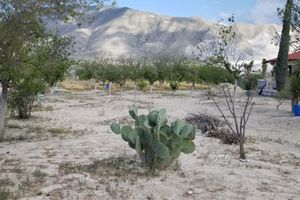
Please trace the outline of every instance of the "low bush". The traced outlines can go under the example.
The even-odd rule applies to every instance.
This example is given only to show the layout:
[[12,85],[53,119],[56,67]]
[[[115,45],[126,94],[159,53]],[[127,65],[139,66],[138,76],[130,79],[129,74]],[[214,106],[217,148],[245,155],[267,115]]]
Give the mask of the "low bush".
[[205,65],[199,67],[199,73],[198,71],[201,80],[205,82],[210,83],[218,84],[226,82],[229,83],[234,83],[234,77],[229,71],[222,67],[217,66],[213,66]]
[[255,88],[257,88],[258,84],[258,79],[262,79],[263,77],[263,75],[261,74],[248,74],[250,75],[246,75],[242,77],[239,81],[239,85],[242,89],[247,90],[251,90]]
[[173,92],[174,95],[175,91],[179,89],[179,82],[177,81],[170,81],[170,87]]
[[298,63],[299,67],[293,74],[291,80],[290,90],[292,98],[292,104],[295,105],[299,103],[300,93],[300,62]]
[[17,113],[19,118],[24,119],[29,118],[33,109],[33,104],[36,98],[38,93],[42,93],[45,91],[46,87],[45,83],[41,79],[37,78],[31,78],[30,76],[26,78],[14,83],[8,97],[8,104],[13,113]]
[[137,84],[138,90],[145,92],[146,91],[147,83],[145,80],[138,80]]

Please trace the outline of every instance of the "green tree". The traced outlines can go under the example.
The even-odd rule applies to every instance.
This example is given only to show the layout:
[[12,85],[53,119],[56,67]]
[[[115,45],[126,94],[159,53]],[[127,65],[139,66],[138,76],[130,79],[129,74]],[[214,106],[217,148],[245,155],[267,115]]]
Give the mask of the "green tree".
[[192,87],[194,91],[195,88],[195,83],[200,81],[200,76],[199,72],[200,64],[196,62],[191,61],[187,61],[189,62],[186,62],[187,71],[185,75],[185,81],[192,83]]
[[[234,83],[234,77],[229,71],[224,68],[220,66],[202,65],[204,66],[200,66],[198,70],[199,78],[203,81],[207,83],[211,83],[218,84],[226,82],[229,83]],[[219,75],[222,74],[222,76]]]
[[292,107],[298,104],[299,103],[300,93],[300,62],[298,62],[297,65],[297,70],[292,74],[291,81],[291,85],[290,87],[292,99]]
[[11,82],[11,91],[8,96],[9,96],[8,100],[9,106],[12,110],[18,113],[19,118],[29,118],[31,114],[32,108],[34,101],[39,93],[44,93],[47,86],[52,86],[58,81],[63,79],[66,72],[71,63],[68,58],[69,54],[68,48],[70,43],[69,42],[69,38],[60,38],[55,35],[42,38],[38,38],[35,42],[29,43],[24,48],[24,58],[22,63],[22,67],[19,69],[18,76],[15,76],[13,82]]
[[125,62],[127,66],[128,64],[129,75],[129,79],[134,82],[134,96],[136,100],[137,94],[137,88],[138,88],[140,84],[140,80],[142,77],[142,62],[140,60],[132,58],[129,58],[128,60],[127,58]]
[[[292,8],[290,25],[292,36],[291,34],[290,43],[290,48],[295,51],[300,50],[300,1],[298,0],[293,0],[293,4]],[[283,21],[285,12],[285,7],[281,9],[279,7],[278,10],[278,14],[279,16]],[[280,41],[281,38],[280,34],[277,34],[277,38],[276,39]]]
[[107,59],[98,59],[100,60],[94,61],[96,66],[94,70],[95,70],[95,79],[102,82],[103,87],[104,87],[107,80],[106,77],[106,71],[105,69],[109,62],[109,60]]
[[123,89],[125,85],[127,80],[129,79],[130,75],[129,66],[125,64],[118,64],[120,65],[116,65],[115,69],[117,70],[117,79],[116,83],[118,83],[121,90],[121,94],[123,91]]
[[281,37],[279,50],[277,58],[277,62],[275,68],[275,72],[276,86],[278,91],[280,91],[284,88],[286,80],[286,76],[288,64],[288,59],[290,40],[290,34],[291,26],[292,16],[294,1],[292,0],[287,0],[284,11],[283,22],[283,27]]
[[31,64],[35,66],[39,71],[44,81],[51,87],[55,85],[58,81],[62,81],[65,76],[64,76],[68,69],[71,64],[71,60],[69,58],[73,42],[72,42],[71,38],[65,37],[60,37],[56,35],[50,35],[44,38],[40,38],[34,44],[31,48],[30,54],[33,55],[31,59]]
[[30,67],[28,67],[27,70],[22,73],[22,77],[18,80],[14,81],[11,86],[11,90],[8,96],[8,103],[9,107],[13,112],[17,114],[20,119],[25,119],[30,117],[31,116],[32,108],[34,101],[35,100],[38,93],[44,93],[46,88],[46,85],[40,74],[38,70]]
[[142,72],[143,78],[149,82],[150,86],[151,94],[153,90],[153,84],[157,81],[159,77],[158,78],[158,74],[156,66],[153,65],[149,63],[145,63],[143,67],[142,68]]
[[14,82],[19,80],[22,75],[21,70],[24,66],[24,58],[26,58],[24,48],[27,44],[45,35],[45,23],[41,20],[46,18],[50,19],[53,18],[67,20],[71,17],[81,16],[89,7],[103,4],[103,0],[82,0],[78,1],[70,0],[63,0],[59,1],[55,0],[0,0],[0,76],[0,80],[2,91],[0,102],[0,138],[3,134],[4,130],[4,119],[6,112],[8,87],[14,84]]
[[171,61],[169,64],[168,71],[168,79],[170,83],[170,87],[173,92],[172,95],[178,89],[180,84],[184,79],[186,75],[187,71],[185,64],[183,59],[174,59],[172,63]]
[[170,62],[171,62],[169,58],[165,57],[158,57],[153,60],[153,64],[156,68],[157,73],[158,77],[158,78],[159,83],[160,89],[167,78],[168,76],[169,66]]
[[80,62],[78,69],[76,70],[76,74],[79,78],[81,80],[87,80],[94,79],[101,76],[100,73],[100,67],[101,67],[99,63],[95,61],[85,61],[81,63]]

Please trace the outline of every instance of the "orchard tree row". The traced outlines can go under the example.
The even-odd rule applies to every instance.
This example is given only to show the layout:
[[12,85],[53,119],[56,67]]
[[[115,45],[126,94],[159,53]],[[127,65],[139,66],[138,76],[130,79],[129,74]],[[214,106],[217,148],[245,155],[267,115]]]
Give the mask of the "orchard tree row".
[[210,65],[192,60],[184,59],[166,59],[140,60],[124,59],[118,62],[107,59],[101,59],[93,61],[86,61],[79,64],[76,73],[80,80],[84,80],[95,79],[104,83],[107,82],[111,82],[119,85],[122,89],[128,80],[134,81],[136,87],[140,81],[147,81],[152,89],[155,82],[159,82],[160,86],[166,81],[170,83],[170,86],[173,91],[177,90],[180,83],[184,81],[192,84],[193,89],[196,83],[204,83],[202,82],[218,84],[226,81],[227,82],[232,83],[234,79],[233,75],[224,68],[218,65]]

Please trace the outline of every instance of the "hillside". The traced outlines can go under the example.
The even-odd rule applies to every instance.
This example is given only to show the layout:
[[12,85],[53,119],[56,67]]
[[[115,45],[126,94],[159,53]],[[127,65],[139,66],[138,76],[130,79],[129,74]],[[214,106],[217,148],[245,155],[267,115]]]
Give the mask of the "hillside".
[[[48,27],[58,30],[60,34],[74,37],[76,42],[74,56],[76,59],[85,58],[110,57],[116,58],[122,56],[148,56],[146,57],[165,54],[180,54],[189,53],[188,49],[195,47],[201,41],[215,39],[215,33],[212,22],[203,19],[199,17],[195,18],[172,17],[159,15],[135,10],[128,8],[106,8],[99,11],[91,11],[86,14],[86,18],[95,18],[91,22],[83,21],[73,21],[66,23],[54,21],[48,23]],[[263,25],[241,24],[239,23],[234,25],[238,33],[238,47],[245,52],[258,63],[260,62],[263,57],[270,58],[277,54],[277,47],[271,44],[275,30],[280,28],[275,25]]]

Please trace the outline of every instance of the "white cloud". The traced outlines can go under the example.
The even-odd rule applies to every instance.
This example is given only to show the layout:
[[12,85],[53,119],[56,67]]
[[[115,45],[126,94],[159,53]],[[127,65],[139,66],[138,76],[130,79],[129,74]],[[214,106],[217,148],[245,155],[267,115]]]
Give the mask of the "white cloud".
[[281,22],[280,21],[277,15],[277,8],[281,8],[284,7],[285,1],[286,0],[256,0],[256,4],[253,9],[254,10],[250,11],[249,21],[255,24],[277,23]]

